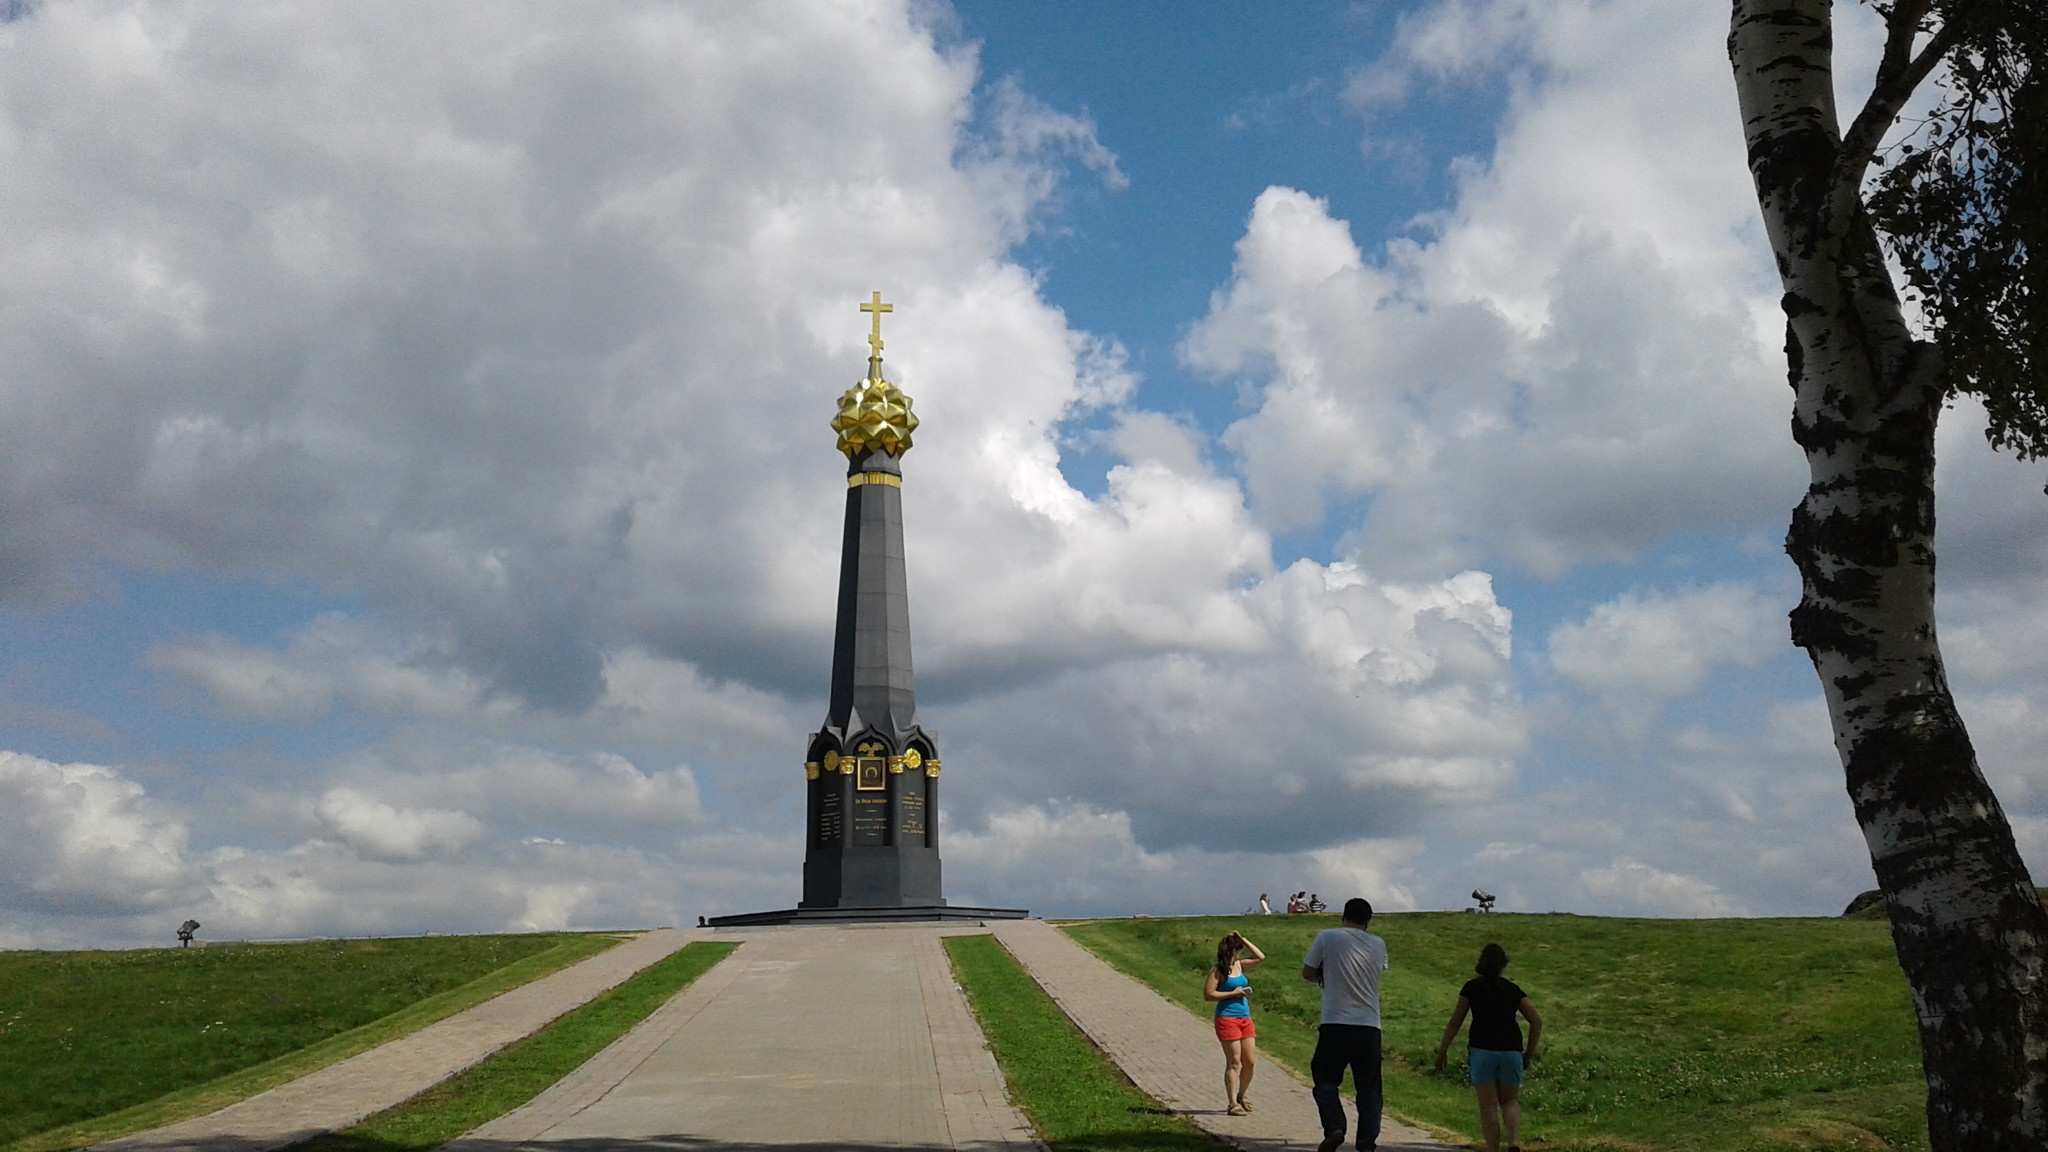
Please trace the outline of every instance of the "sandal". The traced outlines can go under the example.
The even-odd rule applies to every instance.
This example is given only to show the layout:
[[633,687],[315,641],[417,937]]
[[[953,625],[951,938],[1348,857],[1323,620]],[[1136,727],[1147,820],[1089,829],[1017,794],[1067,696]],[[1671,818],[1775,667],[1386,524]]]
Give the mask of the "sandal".
[[1240,1095],[1235,1103],[1247,1113],[1253,1111],[1253,1106],[1247,1095]]
[[1240,1116],[1247,1115],[1249,1111],[1241,1102],[1232,1102],[1226,1110],[1227,1115],[1234,1116]]

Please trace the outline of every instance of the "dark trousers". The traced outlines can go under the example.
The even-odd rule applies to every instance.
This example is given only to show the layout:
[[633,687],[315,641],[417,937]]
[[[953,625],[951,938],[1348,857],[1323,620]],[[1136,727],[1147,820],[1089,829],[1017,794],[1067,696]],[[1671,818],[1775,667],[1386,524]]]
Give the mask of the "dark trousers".
[[1312,1092],[1326,1137],[1334,1134],[1341,1139],[1348,1128],[1339,1093],[1347,1067],[1352,1072],[1359,1118],[1357,1148],[1375,1148],[1381,1125],[1382,1099],[1382,1034],[1379,1027],[1322,1023],[1311,1063]]

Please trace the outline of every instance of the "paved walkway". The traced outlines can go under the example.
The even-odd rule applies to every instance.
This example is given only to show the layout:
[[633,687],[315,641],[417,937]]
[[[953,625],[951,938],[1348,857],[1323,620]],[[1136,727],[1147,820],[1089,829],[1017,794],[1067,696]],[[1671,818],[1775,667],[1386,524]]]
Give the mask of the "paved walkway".
[[577,1072],[527,1104],[447,1147],[446,1152],[476,1152],[659,1149],[968,1149],[984,1152],[1042,1150],[1025,1119],[1008,1103],[1001,1076],[942,954],[941,935],[960,930],[928,925],[721,929],[716,938],[743,941],[741,949]]
[[[1255,1109],[1249,1116],[1231,1117],[1225,1111],[1221,1051],[1210,1024],[1114,969],[1050,925],[1035,920],[998,923],[993,933],[1092,1040],[1116,1061],[1138,1086],[1168,1108],[1241,1149],[1266,1150],[1313,1147],[1320,1136],[1320,1123],[1307,1086],[1270,1061],[1259,1063],[1250,1094]],[[1427,1132],[1385,1119],[1377,1147],[1388,1152],[1450,1152],[1451,1146],[1435,1141]]]
[[[1013,1104],[943,953],[943,936],[991,930],[973,925],[902,925],[663,931],[647,935],[416,1033],[205,1117],[100,1145],[94,1152],[265,1152],[352,1124],[456,1073],[694,939],[732,940],[742,947],[604,1051],[525,1106],[448,1145],[444,1152],[660,1152],[898,1148],[1017,1152],[1043,1149]],[[1258,1110],[1244,1118],[1223,1114],[1219,1048],[1204,1021],[1124,976],[1042,921],[999,922],[992,931],[1091,1038],[1161,1103],[1242,1149],[1313,1148],[1319,1128],[1307,1088],[1271,1063],[1262,1064],[1251,1094]],[[1449,1152],[1418,1130],[1388,1123],[1380,1148]]]
[[209,1114],[97,1145],[90,1152],[268,1152],[355,1124],[451,1076],[525,1036],[708,932],[658,929],[403,1037]]

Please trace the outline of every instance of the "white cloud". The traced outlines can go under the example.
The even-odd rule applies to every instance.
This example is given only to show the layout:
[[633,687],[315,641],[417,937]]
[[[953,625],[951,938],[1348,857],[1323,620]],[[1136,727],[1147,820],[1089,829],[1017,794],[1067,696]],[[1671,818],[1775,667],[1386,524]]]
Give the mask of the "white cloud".
[[[1504,559],[1549,576],[1594,560],[1629,560],[1676,533],[1726,530],[1782,515],[1797,493],[1797,453],[1785,432],[1777,293],[1757,226],[1721,47],[1724,18],[1693,5],[1447,5],[1431,10],[1441,36],[1409,25],[1401,43],[1430,69],[1459,67],[1429,45],[1513,45],[1527,76],[1512,88],[1494,156],[1467,169],[1454,208],[1417,222],[1419,235],[1366,257],[1322,202],[1292,188],[1269,188],[1254,207],[1230,281],[1182,347],[1195,370],[1250,383],[1256,410],[1228,431],[1260,513],[1286,525],[1319,520],[1328,500],[1371,499],[1360,554],[1382,570],[1420,572]],[[1474,39],[1473,22],[1514,30]]]
[[370,859],[392,862],[417,860],[439,855],[456,856],[482,839],[486,830],[475,818],[461,811],[433,808],[395,808],[352,789],[336,788],[324,793],[317,806],[319,817],[338,838]]
[[189,637],[158,645],[144,656],[148,666],[180,676],[202,688],[216,705],[235,715],[270,721],[306,720],[326,715],[338,698],[404,714],[444,718],[510,712],[510,701],[490,699],[489,685],[458,665],[446,646],[433,646],[378,633],[369,621],[329,611],[295,632],[281,651],[216,636]]
[[1617,913],[1649,916],[1718,917],[1744,915],[1744,906],[1701,879],[1665,872],[1632,859],[1618,858],[1605,867],[1584,872],[1580,879],[1589,895]]
[[190,892],[194,877],[186,855],[187,832],[181,820],[148,800],[142,787],[113,769],[89,764],[60,765],[19,753],[0,751],[0,909],[78,915],[105,915],[160,907]]
[[[500,844],[474,849],[464,858],[397,862],[368,858],[348,846],[315,839],[281,850],[222,849],[209,856],[210,896],[190,909],[213,940],[314,935],[401,935],[427,931],[484,932],[641,927],[693,923],[695,914],[715,908],[722,894],[695,882],[701,878],[731,879],[734,867],[693,876],[693,853],[659,853],[598,845]],[[723,838],[735,861],[748,860],[743,846]],[[149,939],[151,925],[138,924],[127,930],[134,937]],[[746,896],[768,896],[758,884],[738,888]]]
[[1375,835],[1398,835],[1420,815],[1510,781],[1525,732],[1508,671],[1510,622],[1482,572],[1426,584],[1383,586],[1348,564],[1321,566],[1303,560],[1227,601],[1229,626],[1188,633],[1182,649],[1071,668],[1056,676],[927,711],[941,733],[952,733],[946,759],[965,771],[949,776],[948,805],[969,819],[1017,800],[1077,800],[1130,814],[1144,843],[1261,852],[1311,849]]
[[155,645],[144,656],[144,666],[171,674],[197,687],[229,716],[269,722],[291,722],[328,716],[337,703],[348,703],[392,719],[434,721],[472,731],[566,740],[581,744],[621,742],[642,746],[685,746],[726,756],[785,737],[811,718],[782,697],[736,681],[713,682],[691,663],[669,660],[636,647],[614,648],[603,653],[604,692],[584,713],[571,716],[524,709],[464,667],[448,638],[404,634],[375,619],[329,611],[287,634],[280,645],[258,645],[215,635],[181,637]]
[[1754,587],[1724,583],[1669,591],[1633,590],[1595,607],[1582,622],[1559,624],[1549,638],[1549,660],[1560,673],[1621,709],[1654,704],[1697,691],[1717,665],[1753,666],[1787,647],[1783,605],[1775,604]]
[[1222,850],[1190,848],[1151,851],[1140,844],[1128,813],[1057,801],[997,811],[978,831],[947,830],[944,846],[950,902],[978,906],[1028,906],[1041,915],[1234,914],[1254,907],[1261,892],[1270,893],[1277,907],[1295,890],[1316,890],[1338,903],[1352,895],[1366,895],[1379,911],[1415,908],[1410,863],[1420,850],[1413,842],[1377,840],[1346,843],[1310,852],[1263,852],[1248,846]]
[[[918,349],[934,370],[931,431],[966,447],[1002,429],[1042,455],[1067,404],[1114,395],[1074,365],[1095,355],[1068,335],[1025,277],[1002,261],[1069,155],[1114,177],[1114,162],[1085,125],[1013,92],[996,100],[986,148],[961,130],[971,108],[972,60],[942,55],[901,6],[807,6],[800,16],[752,10],[629,7],[594,19],[531,7],[492,15],[404,6],[314,6],[251,21],[233,5],[172,12],[52,6],[10,26],[9,67],[0,83],[0,207],[22,243],[1,247],[0,350],[18,418],[10,422],[0,567],[18,588],[48,587],[83,558],[301,576],[357,591],[430,640],[492,694],[575,712],[601,696],[607,649],[640,636],[722,680],[737,672],[779,683],[816,665],[820,617],[828,613],[835,539],[831,398],[859,371],[859,316],[851,310],[877,275],[897,299],[892,349]],[[248,679],[211,685],[246,707],[297,714],[318,706],[322,684]],[[906,380],[921,355],[891,356]]]
[[507,833],[569,838],[574,841],[656,845],[711,828],[712,822],[702,808],[694,775],[685,765],[647,773],[619,755],[600,752],[562,754],[515,743],[414,734],[342,759],[333,772],[336,778],[398,804],[476,814]]
[[[0,757],[0,947],[47,947],[166,944],[178,920],[196,918],[209,939],[583,929],[693,923],[696,915],[786,906],[796,899],[792,841],[719,824],[702,813],[687,769],[645,774],[616,757],[558,757],[538,749],[503,746],[473,751],[470,763],[422,743],[335,765],[327,785],[239,790],[240,837],[289,836],[275,848],[232,844],[191,851],[189,827],[118,770],[88,765],[56,765],[9,752]],[[277,810],[301,813],[297,824],[262,817]],[[453,762],[430,764],[434,751]]]

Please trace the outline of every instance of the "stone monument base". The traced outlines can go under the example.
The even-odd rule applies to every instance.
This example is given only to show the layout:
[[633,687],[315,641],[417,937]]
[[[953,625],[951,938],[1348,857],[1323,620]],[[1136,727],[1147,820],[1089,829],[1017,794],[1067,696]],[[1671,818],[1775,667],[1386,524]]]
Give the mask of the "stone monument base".
[[1004,920],[1029,918],[1029,910],[927,905],[922,906],[813,908],[798,908],[710,917],[705,921],[708,927],[742,927],[796,925],[829,925],[875,923]]

